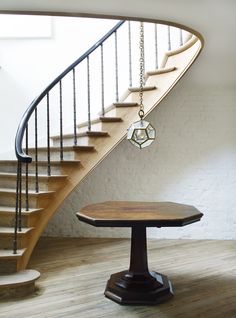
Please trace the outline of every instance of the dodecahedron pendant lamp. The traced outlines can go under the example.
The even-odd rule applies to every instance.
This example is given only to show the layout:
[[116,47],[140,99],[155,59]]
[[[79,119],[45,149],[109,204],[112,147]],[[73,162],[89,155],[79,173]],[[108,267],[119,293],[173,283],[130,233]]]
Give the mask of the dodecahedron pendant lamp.
[[144,31],[143,22],[140,22],[140,41],[139,45],[140,49],[140,84],[139,99],[140,109],[138,114],[140,118],[140,120],[136,122],[135,122],[128,128],[127,139],[134,145],[140,148],[141,149],[146,147],[150,145],[154,140],[156,136],[156,132],[152,125],[148,122],[144,120],[143,121],[144,113],[143,98],[144,76]]
[[134,123],[130,126],[128,130],[127,139],[134,145],[140,148],[140,149],[144,148],[148,146],[154,141],[156,133],[155,130],[150,123],[142,119],[141,120]]

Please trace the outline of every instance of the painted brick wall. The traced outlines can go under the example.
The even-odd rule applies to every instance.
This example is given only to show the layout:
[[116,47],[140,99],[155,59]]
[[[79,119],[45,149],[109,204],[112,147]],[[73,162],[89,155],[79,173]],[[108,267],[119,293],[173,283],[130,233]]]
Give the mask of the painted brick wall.
[[236,239],[236,124],[236,93],[234,87],[210,86],[206,87],[193,77],[197,62],[189,72],[160,105],[148,118],[157,129],[157,140],[152,146],[142,151],[136,149],[125,140],[97,167],[70,196],[52,220],[45,231],[45,235],[84,236],[129,236],[129,229],[113,229],[97,228],[78,222],[74,213],[86,204],[108,200],[172,201],[194,205],[205,214],[201,222],[180,228],[149,229],[149,237],[172,238],[225,239]]

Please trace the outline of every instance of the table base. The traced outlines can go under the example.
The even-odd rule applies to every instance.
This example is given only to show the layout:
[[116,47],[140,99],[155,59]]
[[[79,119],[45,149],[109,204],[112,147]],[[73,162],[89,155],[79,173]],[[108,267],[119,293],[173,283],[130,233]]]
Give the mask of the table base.
[[129,271],[123,271],[111,275],[110,279],[108,280],[106,288],[104,293],[106,297],[114,301],[119,304],[124,305],[155,305],[163,302],[167,300],[173,296],[173,293],[171,283],[168,278],[164,275],[159,273],[153,272],[142,274],[133,273]]

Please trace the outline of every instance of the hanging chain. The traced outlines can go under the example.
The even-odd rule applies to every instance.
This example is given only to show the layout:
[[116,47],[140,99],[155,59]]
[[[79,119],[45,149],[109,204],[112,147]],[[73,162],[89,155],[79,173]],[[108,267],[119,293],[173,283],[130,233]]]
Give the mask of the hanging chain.
[[140,57],[139,61],[140,63],[140,87],[139,96],[140,108],[139,113],[138,113],[141,120],[144,116],[143,96],[144,78],[144,27],[143,22],[140,22],[140,43],[139,41]]

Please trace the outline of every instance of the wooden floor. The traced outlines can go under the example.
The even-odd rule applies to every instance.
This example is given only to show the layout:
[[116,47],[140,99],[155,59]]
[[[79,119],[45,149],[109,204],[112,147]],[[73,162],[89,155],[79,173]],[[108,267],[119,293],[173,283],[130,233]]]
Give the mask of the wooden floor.
[[40,271],[42,275],[37,284],[38,288],[37,292],[32,296],[22,299],[0,303],[0,317],[9,318],[28,318],[33,317],[44,318],[59,317],[94,318],[106,317],[123,318],[207,318],[236,318],[236,241],[207,241],[185,240],[170,240],[164,241],[152,240],[148,241],[149,257],[149,268],[168,275],[174,286],[175,297],[166,303],[156,306],[121,306],[103,297],[106,282],[110,274],[128,268],[129,252],[129,240],[123,239],[58,239],[42,238],[36,249],[29,267]]

